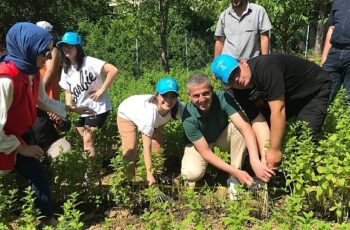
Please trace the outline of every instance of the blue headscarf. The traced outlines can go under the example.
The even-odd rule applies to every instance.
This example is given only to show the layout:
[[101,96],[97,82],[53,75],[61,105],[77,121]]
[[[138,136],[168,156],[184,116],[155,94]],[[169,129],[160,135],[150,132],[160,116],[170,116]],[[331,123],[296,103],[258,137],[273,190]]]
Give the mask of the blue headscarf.
[[17,67],[22,71],[27,74],[36,74],[39,70],[36,63],[36,59],[38,54],[48,48],[50,42],[53,38],[48,31],[34,24],[26,22],[20,22],[22,23],[17,23],[11,27],[7,34],[6,39],[6,47],[8,52],[4,60],[5,61],[10,61],[14,62]]

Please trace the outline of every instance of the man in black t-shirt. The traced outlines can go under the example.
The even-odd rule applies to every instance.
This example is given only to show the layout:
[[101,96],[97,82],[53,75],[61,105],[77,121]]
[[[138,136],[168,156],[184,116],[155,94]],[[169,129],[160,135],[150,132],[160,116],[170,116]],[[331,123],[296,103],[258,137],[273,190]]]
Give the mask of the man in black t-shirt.
[[298,57],[284,54],[270,54],[256,57],[247,61],[241,60],[239,61],[228,55],[220,55],[212,63],[211,70],[216,77],[227,86],[231,88],[236,99],[246,113],[252,123],[256,122],[261,119],[260,112],[269,118],[270,128],[270,140],[269,148],[266,152],[266,160],[269,167],[274,169],[281,160],[281,145],[286,122],[287,119],[293,116],[300,120],[306,121],[312,130],[313,138],[316,140],[319,134],[327,112],[330,83],[330,78],[326,71],[314,63]]

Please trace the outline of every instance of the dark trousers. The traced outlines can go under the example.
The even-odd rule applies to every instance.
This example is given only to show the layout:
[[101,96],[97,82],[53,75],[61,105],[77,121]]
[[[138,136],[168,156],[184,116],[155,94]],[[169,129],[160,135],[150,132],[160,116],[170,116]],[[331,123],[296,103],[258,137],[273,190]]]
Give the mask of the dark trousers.
[[330,76],[332,81],[330,93],[329,102],[331,102],[335,97],[342,84],[344,85],[345,91],[344,99],[348,102],[350,102],[350,49],[339,49],[332,47],[329,51],[327,58],[324,64],[323,63],[323,68],[328,72]]
[[16,164],[15,167],[16,171],[26,179],[30,185],[35,194],[35,202],[36,206],[40,211],[42,216],[49,217],[53,216],[52,207],[50,201],[50,195],[48,179],[46,172],[41,162],[36,159],[31,157],[27,157],[17,154]]
[[319,90],[317,94],[310,99],[301,109],[296,115],[296,119],[308,122],[309,126],[312,130],[313,140],[317,140],[319,136],[321,129],[327,113],[327,109],[329,104],[330,84],[331,83],[327,83]]

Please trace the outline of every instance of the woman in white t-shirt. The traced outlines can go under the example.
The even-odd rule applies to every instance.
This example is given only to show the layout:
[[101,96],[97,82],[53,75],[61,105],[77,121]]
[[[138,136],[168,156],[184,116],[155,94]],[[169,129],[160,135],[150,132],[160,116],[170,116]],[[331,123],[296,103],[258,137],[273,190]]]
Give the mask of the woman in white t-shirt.
[[182,102],[178,101],[178,85],[174,78],[167,77],[162,79],[157,83],[155,95],[137,95],[131,96],[124,100],[118,107],[117,122],[118,129],[121,137],[122,145],[122,150],[124,158],[131,163],[129,168],[129,172],[133,177],[135,174],[135,164],[138,146],[137,145],[137,134],[139,130],[142,135],[144,162],[145,162],[148,185],[150,186],[156,182],[152,172],[151,152],[159,153],[163,140],[160,132],[162,128],[170,119],[175,118],[181,119],[182,113],[185,106]]
[[95,140],[95,132],[96,128],[101,128],[107,117],[112,106],[107,90],[112,83],[118,71],[116,67],[101,60],[90,56],[86,56],[82,48],[83,43],[79,35],[74,32],[66,32],[62,38],[62,40],[57,43],[56,47],[62,50],[64,60],[64,64],[59,84],[65,91],[66,104],[73,106],[85,106],[93,109],[96,113],[96,115],[91,116],[81,116],[75,124],[79,133],[83,139],[84,150],[88,150],[91,156],[95,156],[95,148],[94,144]]

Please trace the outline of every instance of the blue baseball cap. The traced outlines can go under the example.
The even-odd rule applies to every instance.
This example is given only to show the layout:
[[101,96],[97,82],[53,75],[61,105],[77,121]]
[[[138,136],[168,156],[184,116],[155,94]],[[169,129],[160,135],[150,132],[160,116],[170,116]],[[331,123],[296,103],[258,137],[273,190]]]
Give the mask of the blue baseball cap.
[[211,70],[215,77],[224,83],[227,84],[229,80],[230,75],[239,65],[239,64],[238,60],[233,57],[229,55],[223,54],[224,55],[220,55],[215,58],[211,65]]
[[164,94],[168,92],[173,92],[179,95],[178,90],[178,85],[175,79],[171,77],[165,77],[158,81],[157,85],[156,86],[156,92],[159,94]]
[[81,38],[77,33],[73,32],[66,32],[63,36],[61,41],[59,41],[56,45],[57,48],[61,48],[64,43],[72,45],[78,45],[82,46],[83,44],[83,42]]

